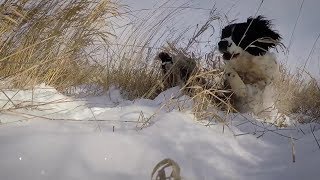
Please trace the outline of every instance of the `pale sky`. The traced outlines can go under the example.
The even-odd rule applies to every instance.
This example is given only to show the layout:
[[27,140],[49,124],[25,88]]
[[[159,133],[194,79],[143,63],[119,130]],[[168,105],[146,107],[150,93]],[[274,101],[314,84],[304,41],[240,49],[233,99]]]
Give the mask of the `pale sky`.
[[[282,35],[284,44],[288,47],[290,40],[292,41],[287,63],[292,69],[303,66],[307,59],[320,32],[320,0],[304,0],[299,19],[295,29],[294,28],[297,19],[299,15],[299,10],[303,0],[265,0],[262,5],[258,13],[263,15],[272,20],[275,29]],[[188,3],[195,8],[199,8],[210,9],[215,4],[218,11],[224,14],[228,12],[228,17],[230,20],[237,19],[237,22],[245,21],[249,16],[253,16],[256,12],[261,1],[262,0],[192,0],[175,0],[174,6],[178,6],[184,3]],[[180,18],[183,23],[174,25],[178,26],[191,25],[205,21],[209,11],[201,9],[191,9],[183,13]],[[306,68],[316,77],[320,77],[320,38],[314,47],[314,51],[309,58]],[[129,5],[132,10],[145,9],[151,9],[164,2],[160,0],[122,0],[122,2]],[[281,52],[278,53],[279,58],[284,62],[286,55]],[[220,32],[215,32],[218,37]],[[214,27],[218,30],[220,27]],[[292,39],[292,34],[294,29],[293,37]],[[214,42],[218,40],[217,39],[212,41]]]

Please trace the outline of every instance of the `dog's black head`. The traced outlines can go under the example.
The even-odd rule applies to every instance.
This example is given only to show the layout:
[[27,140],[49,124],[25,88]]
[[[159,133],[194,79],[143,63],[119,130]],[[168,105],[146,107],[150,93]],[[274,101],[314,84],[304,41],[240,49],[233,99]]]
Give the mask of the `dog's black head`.
[[160,52],[158,56],[162,63],[161,66],[163,73],[164,74],[166,74],[169,70],[167,65],[170,64],[172,65],[173,64],[173,60],[171,56],[168,53],[164,52]]
[[172,57],[170,57],[170,55],[168,53],[164,52],[160,52],[158,56],[162,62],[163,63],[168,62],[172,63]]
[[235,57],[245,51],[252,55],[257,56],[264,55],[269,49],[274,47],[278,44],[282,37],[275,31],[271,29],[271,23],[268,19],[267,21],[263,16],[259,16],[255,18],[250,17],[246,20],[248,22],[231,24],[222,29],[221,41],[218,43],[219,51],[222,53],[225,60],[229,60],[233,57]]

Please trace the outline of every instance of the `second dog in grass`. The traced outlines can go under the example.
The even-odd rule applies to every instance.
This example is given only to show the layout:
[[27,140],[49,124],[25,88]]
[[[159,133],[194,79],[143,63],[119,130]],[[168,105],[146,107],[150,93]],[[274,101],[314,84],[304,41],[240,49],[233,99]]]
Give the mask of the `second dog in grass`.
[[158,56],[158,57],[161,61],[161,66],[162,72],[164,76],[163,82],[165,87],[171,87],[178,86],[183,87],[187,82],[193,72],[195,71],[196,67],[196,63],[194,59],[193,58],[189,58],[186,56],[182,54],[174,55],[170,55],[169,53],[165,52],[160,52]]

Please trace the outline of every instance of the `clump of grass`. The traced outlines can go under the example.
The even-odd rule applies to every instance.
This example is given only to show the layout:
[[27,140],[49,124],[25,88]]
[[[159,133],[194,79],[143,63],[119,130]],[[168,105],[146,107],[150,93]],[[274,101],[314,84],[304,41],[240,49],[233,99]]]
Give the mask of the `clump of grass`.
[[[186,50],[186,48],[176,47],[179,45],[169,43],[169,45],[163,49],[167,52],[171,53],[169,54],[179,55],[180,58],[183,57],[192,61],[196,62],[196,67],[192,75],[186,83],[181,89],[184,93],[190,96],[193,101],[193,112],[198,119],[201,120],[210,118],[210,119],[214,118],[220,121],[226,121],[217,114],[217,110],[224,110],[230,112],[235,110],[232,106],[231,99],[232,93],[226,86],[225,87],[223,69],[220,65],[220,60],[219,56],[212,56],[206,55],[205,61],[202,57],[196,57],[192,51],[190,55]],[[196,40],[196,38],[193,39]]]
[[183,36],[178,36],[178,38],[171,42],[166,46],[163,49],[171,54],[183,56],[196,62],[196,68],[193,74],[185,85],[181,87],[183,91],[191,97],[194,103],[193,108],[193,113],[199,120],[208,119],[215,119],[221,122],[225,122],[225,118],[221,116],[217,112],[217,110],[223,110],[228,113],[236,111],[233,107],[232,102],[232,93],[229,88],[225,86],[223,70],[220,57],[213,48],[213,51],[203,53],[199,47],[203,47],[201,40],[212,36],[213,35],[207,32],[212,29],[212,23],[216,22],[221,23],[223,19],[214,6],[209,13],[209,18],[202,24],[197,24],[196,28],[192,29],[194,31],[191,37],[187,38]]
[[288,115],[297,114],[302,114],[310,117],[307,122],[315,120],[315,121],[319,121],[320,115],[320,89],[319,84],[315,78],[311,77],[307,77],[303,76],[303,74],[296,71],[293,73],[288,70],[283,66],[281,69],[281,79],[277,83],[277,91],[278,97],[277,106],[281,112]]
[[122,89],[124,94],[126,94],[129,99],[133,99],[142,97],[147,98],[155,98],[161,91],[165,90],[161,82],[163,77],[162,77],[160,69],[160,61],[155,60],[155,58],[159,52],[167,43],[168,39],[177,42],[179,42],[181,38],[181,33],[185,33],[185,31],[176,31],[174,26],[169,26],[179,20],[179,14],[188,9],[187,4],[183,4],[183,7],[169,8],[162,8],[165,6],[174,6],[175,2],[173,1],[167,1],[156,8],[145,13],[143,19],[135,19],[131,21],[130,25],[122,31],[116,39],[116,44],[112,48],[114,53],[110,53],[110,57],[117,60],[110,64],[109,64],[107,68],[113,83]]
[[[299,113],[304,114],[313,118],[311,121],[315,121],[320,122],[320,89],[319,85],[315,79],[313,79],[306,83],[303,87],[298,93],[298,97],[296,103],[296,111]],[[301,103],[301,102],[305,102],[306,103]]]
[[292,113],[296,110],[297,94],[300,91],[301,87],[301,82],[302,84],[301,78],[299,75],[292,73],[287,69],[283,66],[281,66],[280,71],[280,77],[279,81],[276,82],[277,98],[277,105],[276,105],[281,113],[287,114],[291,114]]
[[[127,98],[132,99],[143,97],[146,97],[149,91],[155,87],[157,87],[157,85],[160,81],[160,75],[158,69],[158,68],[151,69],[137,68],[132,68],[124,66],[125,67],[116,67],[118,68],[111,73],[113,73],[112,80],[112,84],[114,84],[121,88],[121,89],[123,93]],[[150,93],[147,98],[153,98],[159,94],[161,89],[157,88],[154,92]]]
[[1,1],[0,6],[1,21],[0,22],[0,64],[1,62],[0,76],[2,80],[9,80],[11,87],[19,88],[23,88],[27,86],[33,86],[40,83],[45,83],[63,91],[71,87],[85,84],[100,83],[99,77],[104,68],[92,58],[94,53],[98,50],[94,45],[98,40],[107,44],[112,34],[107,31],[110,24],[110,18],[118,15],[118,8],[117,4],[109,0],[89,0],[57,1],[45,0],[41,1],[25,0],[18,0],[14,1]]

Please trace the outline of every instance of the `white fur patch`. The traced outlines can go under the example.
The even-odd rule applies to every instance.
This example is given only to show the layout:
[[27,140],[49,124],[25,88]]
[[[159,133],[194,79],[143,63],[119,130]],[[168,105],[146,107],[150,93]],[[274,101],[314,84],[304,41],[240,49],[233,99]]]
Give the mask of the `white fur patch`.
[[[237,108],[242,112],[251,112],[259,118],[271,123],[280,124],[278,123],[284,119],[279,120],[279,114],[275,104],[277,100],[275,92],[274,82],[280,77],[279,66],[277,62],[274,54],[268,53],[263,56],[254,56],[244,51],[243,53],[236,57],[226,62],[225,72],[226,74],[226,78],[238,98],[237,104]],[[245,85],[245,93],[244,91],[244,87]],[[231,74],[229,77],[228,73]]]
[[263,81],[267,84],[269,84],[275,80],[280,77],[279,67],[278,63],[277,63],[275,55],[272,53],[267,53],[263,56],[254,56],[246,52],[243,52],[243,53],[236,57],[228,61],[227,64],[232,68],[238,73],[241,75],[246,75],[248,79],[243,79],[243,80],[245,84],[256,83],[259,81],[261,81],[258,83],[262,84],[261,80],[262,81]]

